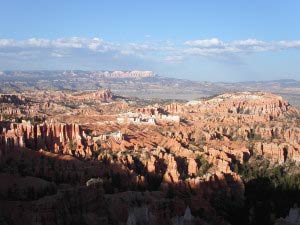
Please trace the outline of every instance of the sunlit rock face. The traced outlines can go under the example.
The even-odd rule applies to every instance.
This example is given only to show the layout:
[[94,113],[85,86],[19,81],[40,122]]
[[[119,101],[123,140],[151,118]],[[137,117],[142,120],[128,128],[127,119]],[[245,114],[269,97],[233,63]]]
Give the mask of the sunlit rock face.
[[261,117],[267,119],[282,116],[286,112],[290,110],[293,111],[293,110],[289,103],[280,96],[274,95],[269,93],[257,92],[259,93],[243,92],[238,93],[232,93],[220,95],[210,99],[206,100],[193,101],[189,102],[185,105],[175,103],[170,105],[166,106],[166,110],[172,112],[176,113],[191,112],[214,113],[219,114],[233,114],[252,115],[253,119]]
[[91,149],[87,146],[86,139],[85,135],[79,125],[75,124],[70,124],[48,123],[31,125],[30,123],[24,122],[19,124],[15,123],[10,125],[10,127],[6,128],[4,127],[2,131],[2,139],[1,143],[2,152],[8,151],[12,148],[25,147],[34,150],[44,149],[54,153],[67,154],[71,155],[75,155],[79,157],[88,158],[91,156]]
[[109,102],[113,100],[113,95],[111,91],[107,90],[100,90],[96,91],[85,93],[75,95],[71,96],[71,99],[78,101],[94,101],[105,102]]

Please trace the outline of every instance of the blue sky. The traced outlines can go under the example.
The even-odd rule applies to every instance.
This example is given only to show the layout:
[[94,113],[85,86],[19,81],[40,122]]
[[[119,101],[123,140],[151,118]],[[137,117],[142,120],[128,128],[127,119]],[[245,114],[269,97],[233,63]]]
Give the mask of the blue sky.
[[289,78],[300,79],[300,31],[299,27],[300,15],[300,2],[296,0],[250,1],[167,1],[129,1],[94,1],[30,0],[24,1],[0,0],[0,69],[51,69],[124,70],[152,70],[161,75],[197,80],[223,81],[263,80]]

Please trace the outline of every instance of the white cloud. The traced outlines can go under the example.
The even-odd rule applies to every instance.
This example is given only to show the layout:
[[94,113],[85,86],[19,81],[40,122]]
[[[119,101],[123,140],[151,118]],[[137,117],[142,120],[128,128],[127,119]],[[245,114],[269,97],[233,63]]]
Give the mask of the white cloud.
[[183,44],[190,47],[184,49],[185,54],[197,55],[206,56],[210,55],[229,54],[236,54],[240,53],[241,54],[258,53],[260,52],[284,50],[292,48],[300,48],[300,41],[277,41],[268,42],[255,39],[237,40],[230,42],[223,42],[216,38],[211,39],[197,40],[193,40],[187,41]]
[[194,47],[204,48],[219,47],[223,47],[224,45],[224,43],[218,39],[217,38],[214,38],[210,39],[198,40],[186,41],[185,44],[186,45]]
[[53,41],[51,41],[51,46],[59,48],[83,48],[86,41],[85,39],[76,37],[71,37],[73,38],[65,38],[57,39]]
[[300,48],[300,41],[281,41],[277,43],[278,45],[279,46],[285,48]]
[[181,63],[183,61],[184,57],[181,55],[169,55],[171,56],[167,56],[163,59],[167,62],[172,63]]
[[266,42],[255,39],[248,39],[244,40],[240,40],[234,41],[233,40],[232,45],[239,46],[261,46],[266,44]]
[[46,39],[42,39],[32,38],[30,39],[29,39],[19,43],[20,45],[30,47],[49,47],[50,41]]
[[61,58],[68,57],[69,56],[68,52],[61,50],[56,50],[52,52],[49,54],[53,57],[57,58]]
[[0,55],[3,57],[8,56],[11,60],[14,56],[17,64],[21,56],[23,61],[27,54],[29,59],[33,58],[41,58],[46,59],[50,57],[59,59],[67,57],[71,60],[74,58],[95,57],[101,56],[101,59],[107,58],[107,60],[111,59],[112,63],[115,58],[127,60],[137,59],[138,58],[145,61],[155,61],[167,63],[180,63],[190,57],[226,57],[237,58],[242,54],[251,54],[269,51],[283,51],[289,49],[300,49],[300,40],[288,41],[270,41],[270,42],[254,39],[236,40],[229,42],[225,42],[217,38],[194,40],[189,40],[180,44],[169,41],[151,41],[135,43],[123,43],[109,42],[97,37],[92,38],[74,37],[68,38],[48,39],[32,38],[24,40],[6,39],[0,39]]
[[10,47],[14,46],[15,41],[12,39],[0,39],[0,47]]
[[88,48],[92,50],[96,50],[100,47],[103,42],[103,40],[99,38],[93,38],[89,44],[88,43]]

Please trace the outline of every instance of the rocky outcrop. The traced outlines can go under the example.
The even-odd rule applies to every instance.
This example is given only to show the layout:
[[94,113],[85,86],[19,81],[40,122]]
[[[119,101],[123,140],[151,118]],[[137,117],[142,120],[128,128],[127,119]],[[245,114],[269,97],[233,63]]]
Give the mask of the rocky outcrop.
[[288,160],[300,161],[300,156],[299,145],[296,147],[290,144],[286,143],[266,143],[257,142],[254,146],[254,150],[256,154],[262,156],[267,159],[273,163],[283,163],[287,161]]
[[170,155],[169,154],[166,162],[167,166],[166,174],[165,172],[164,177],[164,182],[171,183],[178,183],[180,179],[179,180],[180,176],[178,169],[177,163],[174,156]]
[[67,125],[69,124],[49,123],[31,125],[29,122],[20,123],[2,124],[2,130],[0,146],[3,155],[7,151],[9,151],[14,148],[21,148],[25,147],[34,150],[44,149],[54,153],[74,155],[78,157],[87,158],[91,157],[92,154],[90,146],[88,146],[86,140],[86,136],[79,125],[73,124]]
[[23,96],[21,95],[2,94],[0,94],[0,103],[9,103],[17,105],[23,105],[29,103],[29,100]]
[[79,93],[75,95],[72,95],[70,99],[67,100],[70,100],[82,101],[103,102],[108,102],[112,101],[113,97],[113,95],[111,91],[109,90],[98,90],[98,91],[87,93],[83,93],[81,94]]
[[[256,119],[263,118],[267,120],[271,120],[274,118],[281,116],[289,111],[294,111],[294,108],[290,106],[288,102],[281,97],[270,93],[265,93],[259,92],[255,93],[245,92],[239,93],[229,93],[217,96],[207,100],[202,100],[189,102],[185,105],[174,103],[165,107],[166,111],[174,113],[186,113],[201,112],[202,114],[207,113],[220,115],[233,114],[248,115],[252,115],[253,119],[258,118]],[[260,117],[255,117],[256,114]]]

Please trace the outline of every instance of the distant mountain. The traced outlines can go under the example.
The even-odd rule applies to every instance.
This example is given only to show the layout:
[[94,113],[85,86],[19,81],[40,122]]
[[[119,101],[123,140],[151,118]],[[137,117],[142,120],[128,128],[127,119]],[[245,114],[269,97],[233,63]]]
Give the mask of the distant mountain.
[[294,79],[280,79],[278,80],[259,81],[253,81],[239,82],[239,84],[257,84],[268,85],[266,84],[278,85],[287,86],[285,85],[292,86],[298,86],[300,85],[300,81],[298,81]]
[[14,90],[20,92],[33,89],[58,90],[66,89],[71,90],[86,90],[109,89],[117,94],[130,97],[149,98],[174,99],[190,100],[228,92],[249,91],[255,91],[272,92],[281,95],[288,100],[292,105],[300,106],[300,81],[289,79],[262,81],[254,81],[230,83],[222,82],[193,81],[182,79],[170,78],[157,75],[150,71],[93,71],[71,70],[67,71],[57,70],[42,70],[40,71],[3,71],[0,75],[0,89],[3,92]]
[[105,71],[95,71],[97,72],[93,72],[92,75],[97,75],[101,77],[112,78],[138,78],[153,77],[155,76],[154,72],[150,71],[115,71],[111,72]]

